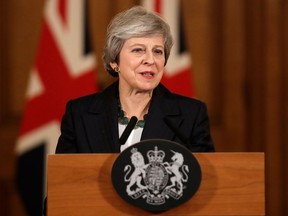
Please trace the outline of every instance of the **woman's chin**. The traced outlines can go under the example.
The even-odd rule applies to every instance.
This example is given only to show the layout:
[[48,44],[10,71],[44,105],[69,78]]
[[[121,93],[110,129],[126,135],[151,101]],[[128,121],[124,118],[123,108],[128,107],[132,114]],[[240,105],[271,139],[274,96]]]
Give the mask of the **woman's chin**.
[[159,83],[147,83],[139,86],[139,90],[144,91],[148,91],[146,92],[152,91],[156,88]]

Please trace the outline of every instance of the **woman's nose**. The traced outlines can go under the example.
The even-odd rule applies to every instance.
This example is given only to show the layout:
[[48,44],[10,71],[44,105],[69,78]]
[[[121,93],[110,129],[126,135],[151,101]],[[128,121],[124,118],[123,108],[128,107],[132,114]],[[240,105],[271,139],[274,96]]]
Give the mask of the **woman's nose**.
[[147,51],[144,56],[143,63],[146,64],[150,64],[148,65],[153,64],[154,64],[155,60],[153,54],[153,52]]

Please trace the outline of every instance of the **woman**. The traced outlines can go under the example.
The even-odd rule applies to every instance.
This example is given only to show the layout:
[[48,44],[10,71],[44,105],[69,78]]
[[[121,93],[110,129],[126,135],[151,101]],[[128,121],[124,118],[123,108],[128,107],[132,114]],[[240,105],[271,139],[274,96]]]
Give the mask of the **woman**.
[[[56,153],[110,153],[119,152],[131,145],[141,140],[157,138],[175,141],[187,146],[192,152],[204,152],[215,151],[210,134],[209,123],[205,104],[197,100],[171,93],[160,82],[173,44],[169,26],[161,17],[140,7],[134,7],[129,10],[119,14],[113,19],[108,28],[103,58],[105,68],[112,77],[118,77],[117,81],[102,92],[76,99],[68,102],[61,126],[61,134],[57,146]],[[125,144],[120,145],[119,138],[132,116],[136,116],[138,120],[136,125]]]

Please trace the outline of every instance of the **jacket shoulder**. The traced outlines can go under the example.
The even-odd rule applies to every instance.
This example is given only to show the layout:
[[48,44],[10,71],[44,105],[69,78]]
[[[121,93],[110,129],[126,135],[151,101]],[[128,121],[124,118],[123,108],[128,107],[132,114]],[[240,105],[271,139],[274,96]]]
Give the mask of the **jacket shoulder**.
[[165,87],[164,85],[160,85],[159,87],[159,91],[161,91],[164,96],[165,94],[165,98],[171,101],[171,102],[175,102],[185,107],[186,106],[198,106],[202,107],[207,105],[202,101],[196,98],[194,98],[186,96],[172,92]]
[[76,108],[82,110],[85,109],[97,108],[101,107],[108,101],[116,95],[115,91],[117,90],[117,83],[114,83],[102,91],[88,95],[83,96],[73,99],[68,102],[68,106],[70,104],[72,104],[73,107],[78,107]]

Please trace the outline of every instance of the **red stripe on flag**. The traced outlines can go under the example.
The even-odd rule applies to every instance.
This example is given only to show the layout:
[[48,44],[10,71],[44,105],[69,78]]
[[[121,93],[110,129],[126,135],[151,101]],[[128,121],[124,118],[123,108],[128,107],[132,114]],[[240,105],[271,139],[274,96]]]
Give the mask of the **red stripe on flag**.
[[154,2],[154,6],[155,12],[159,13],[160,15],[162,11],[161,10],[161,2],[162,4],[161,0],[155,0]]
[[66,15],[67,9],[67,1],[65,0],[59,0],[58,2],[58,6],[59,14],[61,18],[63,23],[66,24],[67,22],[66,17],[68,16]]
[[165,72],[161,81],[164,85],[168,87],[172,92],[184,95],[185,96],[191,97],[195,96],[195,89],[192,87],[194,86],[192,80],[191,73],[192,75],[191,68],[187,68],[185,69],[180,71],[171,77],[169,77],[165,76]]
[[40,95],[28,101],[24,113],[20,134],[21,135],[50,121],[55,120],[60,121],[64,112],[66,103],[70,99],[97,91],[96,86],[95,73],[94,69],[77,78],[71,77],[53,37],[47,24],[45,22],[43,26],[42,36],[36,60],[36,68],[39,73],[40,80],[44,86],[44,92]]

